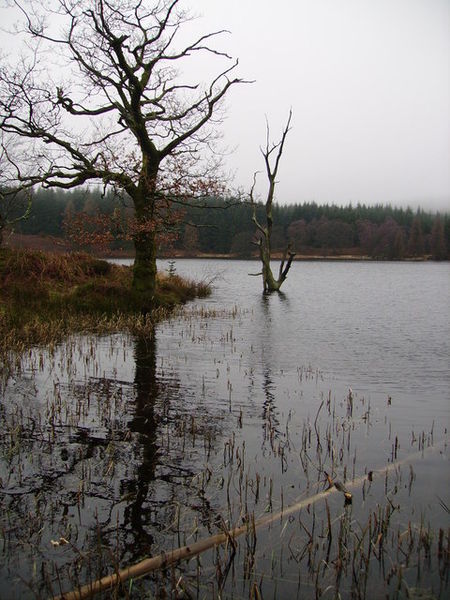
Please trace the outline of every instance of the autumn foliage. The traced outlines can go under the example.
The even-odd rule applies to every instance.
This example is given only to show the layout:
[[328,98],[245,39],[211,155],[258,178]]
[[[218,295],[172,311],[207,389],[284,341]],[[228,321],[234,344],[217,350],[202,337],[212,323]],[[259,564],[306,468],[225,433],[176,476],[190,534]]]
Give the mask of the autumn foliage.
[[73,247],[102,253],[110,249],[113,242],[129,242],[139,235],[151,233],[156,233],[157,244],[171,245],[178,238],[177,225],[181,221],[182,211],[177,211],[170,216],[143,220],[139,220],[134,217],[127,217],[116,210],[111,214],[96,212],[92,214],[84,211],[76,213],[69,213],[65,215],[62,226],[65,238],[70,241]]

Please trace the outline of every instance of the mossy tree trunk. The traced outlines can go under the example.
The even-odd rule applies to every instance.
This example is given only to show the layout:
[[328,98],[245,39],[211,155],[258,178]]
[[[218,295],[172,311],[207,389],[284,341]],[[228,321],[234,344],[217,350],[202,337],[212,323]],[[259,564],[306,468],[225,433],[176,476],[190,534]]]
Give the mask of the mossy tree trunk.
[[144,156],[140,179],[137,185],[132,188],[131,193],[135,211],[135,224],[133,234],[133,239],[135,250],[135,258],[133,270],[133,279],[132,283],[133,289],[143,308],[148,310],[154,303],[156,288],[157,265],[156,267],[158,235],[162,235],[162,231],[158,230],[159,223],[156,217],[158,211],[157,200],[156,182],[159,166],[159,157],[157,151],[153,150],[153,158],[147,156],[146,148],[144,144],[142,150]]
[[[292,115],[292,111],[290,111],[286,125],[283,131],[281,141],[275,144],[270,143],[270,134],[268,124],[266,131],[266,147],[261,149],[264,158],[269,187],[265,203],[265,224],[260,223],[256,215],[256,203],[254,197],[254,191],[256,183],[256,173],[254,176],[254,180],[250,195],[250,199],[253,206],[253,221],[257,229],[257,234],[254,244],[258,246],[262,270],[258,275],[262,275],[263,285],[264,292],[269,293],[280,290],[283,283],[286,279],[295,255],[291,248],[290,243],[285,250],[282,261],[281,261],[277,278],[273,275],[271,264],[271,240],[273,224],[273,217],[272,206],[274,198],[276,182],[276,178],[287,135],[289,131]],[[272,153],[276,153],[273,167],[271,163]]]
[[285,251],[281,262],[277,278],[276,279],[272,271],[271,264],[270,250],[268,251],[267,246],[261,238],[256,243],[259,248],[260,259],[262,264],[262,269],[261,273],[263,280],[263,291],[266,293],[270,293],[275,291],[279,291],[283,283],[286,279],[295,255],[295,253],[291,251],[289,244]]
[[135,258],[133,270],[133,288],[136,294],[141,301],[142,307],[148,309],[153,305],[156,291],[156,282],[157,268],[156,264],[157,248],[155,237],[153,233],[147,233],[136,236],[134,240],[135,254]]
[[[18,179],[19,189],[29,189],[37,185],[69,189],[94,182],[126,194],[133,200],[135,211],[133,238],[136,252],[133,287],[147,309],[153,302],[156,286],[156,257],[158,241],[165,231],[165,209],[169,203],[188,202],[198,196],[206,197],[222,178],[219,171],[213,170],[201,150],[211,150],[217,128],[217,109],[230,88],[243,80],[230,77],[237,65],[225,52],[215,49],[213,42],[222,32],[207,33],[188,41],[178,33],[189,19],[179,0],[130,2],[119,0],[79,0],[75,2],[59,2],[60,33],[46,30],[54,15],[51,4],[36,0],[18,1],[14,3],[25,47],[33,54],[26,58],[19,52],[11,64],[7,64],[0,70],[0,126],[5,159]],[[205,54],[225,63],[207,85],[177,73],[177,65],[198,54]],[[62,74],[58,86],[51,63],[52,57],[57,57],[57,72]],[[40,68],[41,52],[50,63],[45,71]],[[81,128],[72,125],[77,120],[82,122]]]

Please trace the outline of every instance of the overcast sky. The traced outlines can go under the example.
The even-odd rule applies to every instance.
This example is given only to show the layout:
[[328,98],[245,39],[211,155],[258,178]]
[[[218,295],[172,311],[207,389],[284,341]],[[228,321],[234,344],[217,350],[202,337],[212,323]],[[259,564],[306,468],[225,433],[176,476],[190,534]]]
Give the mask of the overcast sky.
[[278,138],[291,106],[293,110],[293,121],[278,180],[277,199],[281,204],[314,200],[319,203],[389,203],[450,211],[450,0],[276,0],[190,0],[191,9],[203,16],[198,25],[207,30],[227,28],[232,34],[223,41],[223,47],[240,60],[239,75],[257,82],[232,91],[228,101],[227,119],[224,127],[226,143],[234,150],[229,160],[238,184],[249,188],[253,172],[263,167],[258,148],[265,140],[265,115],[269,121],[274,139]]
[[[278,140],[291,107],[293,119],[279,174],[276,200],[282,204],[310,201],[321,203],[384,203],[450,211],[450,0],[183,0],[183,5],[201,17],[191,25],[201,33],[228,28],[231,33],[222,38],[219,46],[240,60],[237,74],[256,83],[233,88],[227,100],[224,142],[230,150],[226,163],[235,176],[235,185],[250,190],[254,172],[264,167],[259,148],[265,141],[265,117],[269,121],[273,139]],[[3,50],[7,50],[12,38],[0,33]],[[10,9],[0,15],[5,23],[12,14]],[[259,189],[262,194],[264,181],[261,176]]]

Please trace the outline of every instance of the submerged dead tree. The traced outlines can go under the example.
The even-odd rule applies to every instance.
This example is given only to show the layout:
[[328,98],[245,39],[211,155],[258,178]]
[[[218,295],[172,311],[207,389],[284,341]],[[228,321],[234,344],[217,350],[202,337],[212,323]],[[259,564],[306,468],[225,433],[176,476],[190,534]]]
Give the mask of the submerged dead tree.
[[[144,307],[152,307],[156,283],[156,256],[159,239],[165,236],[173,207],[194,198],[213,195],[224,185],[211,148],[221,116],[220,108],[231,87],[243,81],[233,75],[238,63],[213,44],[222,31],[199,35],[189,30],[190,16],[181,8],[182,0],[55,0],[49,4],[38,0],[15,0],[11,3],[22,17],[16,37],[23,40],[24,56],[18,55],[0,66],[0,127],[5,139],[22,142],[22,155],[14,159],[17,183],[24,190],[40,184],[46,187],[68,189],[92,183],[116,190],[132,200],[135,217],[131,233],[135,249],[133,289]],[[206,74],[207,84],[198,79],[204,75],[203,62],[195,63],[205,55],[222,63],[214,74]],[[186,65],[191,75],[178,71]]]
[[[265,225],[258,220],[256,212],[257,207],[254,195],[257,173],[255,173],[253,184],[250,194],[250,198],[253,208],[253,221],[256,226],[258,232],[256,238],[253,243],[258,246],[260,259],[262,266],[262,271],[255,275],[262,275],[264,292],[269,293],[275,291],[279,291],[289,272],[295,253],[291,249],[290,243],[285,249],[281,263],[280,263],[277,280],[273,274],[271,266],[271,240],[273,224],[273,218],[272,207],[275,191],[277,173],[284,148],[285,141],[290,128],[292,116],[292,110],[291,110],[285,127],[282,134],[281,140],[277,143],[270,142],[270,132],[268,123],[266,129],[266,144],[265,148],[260,148],[264,159],[269,186],[265,203]],[[276,156],[273,162],[273,156]]]

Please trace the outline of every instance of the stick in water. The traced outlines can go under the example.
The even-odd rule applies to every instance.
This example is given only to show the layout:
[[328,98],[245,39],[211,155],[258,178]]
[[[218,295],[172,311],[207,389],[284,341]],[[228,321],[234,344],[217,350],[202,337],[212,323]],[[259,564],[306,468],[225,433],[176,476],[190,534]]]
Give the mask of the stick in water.
[[[167,567],[182,560],[189,559],[211,548],[225,543],[230,540],[238,537],[248,531],[250,527],[257,529],[269,525],[284,516],[288,516],[308,506],[326,498],[331,494],[342,491],[347,501],[350,494],[348,490],[362,484],[369,477],[365,475],[346,483],[346,488],[339,482],[333,482],[329,479],[330,487],[326,490],[301,500],[275,514],[269,515],[222,533],[217,534],[171,551],[147,559],[83,586],[78,589],[53,597],[53,600],[84,600],[92,597],[96,594],[106,590],[112,589],[120,583],[132,578],[138,578],[159,569]],[[402,464],[412,461],[423,455],[423,450],[375,471],[370,471],[370,480],[376,475],[383,475],[397,468]],[[437,450],[439,445],[427,449],[430,450]]]

